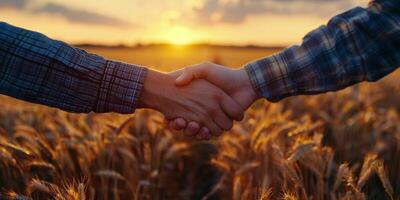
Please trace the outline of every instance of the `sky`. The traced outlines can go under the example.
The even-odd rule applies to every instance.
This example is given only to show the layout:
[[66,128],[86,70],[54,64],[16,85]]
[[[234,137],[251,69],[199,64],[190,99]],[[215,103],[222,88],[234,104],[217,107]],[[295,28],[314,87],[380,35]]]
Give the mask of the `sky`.
[[231,45],[252,45],[285,46],[301,42],[302,37],[307,33],[318,27],[327,23],[330,18],[340,13],[357,6],[365,7],[369,0],[0,0],[0,20],[10,24],[43,33],[52,38],[61,40],[71,43],[92,43],[110,45],[122,44],[127,45],[155,43],[169,43],[179,45],[198,43],[209,43]]

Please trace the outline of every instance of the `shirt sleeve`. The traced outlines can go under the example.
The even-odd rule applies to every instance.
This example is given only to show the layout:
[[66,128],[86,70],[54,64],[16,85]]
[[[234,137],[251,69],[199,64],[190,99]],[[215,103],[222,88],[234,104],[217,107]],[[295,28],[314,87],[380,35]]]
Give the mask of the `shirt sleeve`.
[[364,81],[376,81],[394,71],[400,64],[400,1],[388,0],[377,0],[371,2],[368,8],[362,8],[358,7],[332,18],[326,26],[322,26],[305,36],[301,45],[292,46],[272,56],[257,60],[246,65],[245,69],[249,76],[253,86],[259,95],[273,102],[278,101],[289,96],[315,94],[339,90],[351,85]]
[[106,112],[129,113],[134,112],[143,84],[146,73],[146,68],[115,61],[107,60],[101,57],[70,46],[62,42],[50,39],[39,33],[26,30],[0,22],[0,93],[23,100],[31,102],[59,108],[66,111],[80,113],[97,112],[101,113]]

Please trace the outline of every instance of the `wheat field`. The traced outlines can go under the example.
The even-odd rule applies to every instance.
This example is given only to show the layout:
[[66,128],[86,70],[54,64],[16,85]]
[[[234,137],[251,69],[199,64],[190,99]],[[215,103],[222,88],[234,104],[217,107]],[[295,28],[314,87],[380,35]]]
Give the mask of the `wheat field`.
[[[162,115],[153,111],[143,110],[131,115],[103,114],[71,114],[55,109],[23,102],[4,96],[0,96],[0,199],[27,200],[32,199],[81,200],[99,199],[110,200],[165,200],[193,199],[206,200],[216,199],[231,200],[305,200],[400,199],[400,87],[399,83],[400,71],[377,83],[363,83],[340,92],[314,96],[302,96],[290,98],[274,104],[259,100],[247,112],[243,122],[236,122],[233,129],[219,138],[209,142],[201,142],[190,139],[164,126]],[[154,67],[160,70],[169,71],[191,64],[207,60],[234,67],[238,67],[254,59],[273,54],[276,50],[249,48],[174,47],[142,47],[137,49],[117,48],[87,48],[87,50],[112,58]]]

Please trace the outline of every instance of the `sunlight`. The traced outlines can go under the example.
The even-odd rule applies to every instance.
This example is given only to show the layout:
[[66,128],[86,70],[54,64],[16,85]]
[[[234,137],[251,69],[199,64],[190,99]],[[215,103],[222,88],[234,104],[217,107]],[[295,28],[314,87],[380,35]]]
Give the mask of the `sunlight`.
[[173,27],[172,27],[168,30],[165,31],[164,37],[167,42],[174,45],[181,46],[190,44],[194,42],[195,38],[195,34],[189,29],[185,27],[181,26],[175,26]]

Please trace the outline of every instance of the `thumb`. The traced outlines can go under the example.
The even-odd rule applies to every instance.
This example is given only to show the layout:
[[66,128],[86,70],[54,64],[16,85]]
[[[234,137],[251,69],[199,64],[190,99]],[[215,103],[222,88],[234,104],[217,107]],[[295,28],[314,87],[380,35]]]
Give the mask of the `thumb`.
[[184,86],[188,84],[194,79],[194,75],[192,71],[190,70],[183,70],[183,73],[179,75],[179,76],[175,81],[175,85],[180,86]]

